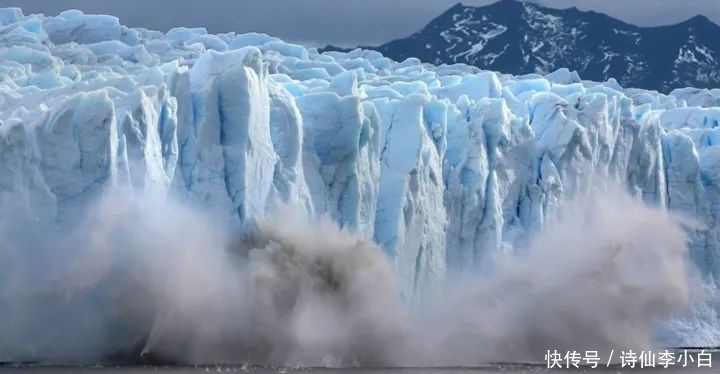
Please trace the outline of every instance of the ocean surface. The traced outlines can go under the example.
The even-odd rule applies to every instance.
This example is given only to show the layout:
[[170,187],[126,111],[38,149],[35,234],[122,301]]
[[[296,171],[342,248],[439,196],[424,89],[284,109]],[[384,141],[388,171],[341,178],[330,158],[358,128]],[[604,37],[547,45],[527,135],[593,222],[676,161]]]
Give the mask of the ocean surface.
[[611,373],[616,374],[640,372],[652,374],[656,373],[671,374],[715,374],[719,372],[718,366],[709,368],[705,367],[701,368],[690,364],[686,367],[678,366],[665,368],[661,367],[651,368],[624,368],[617,366],[592,368],[566,369],[550,369],[542,365],[492,365],[469,368],[414,368],[392,369],[302,369],[298,370],[278,369],[249,369],[238,367],[115,367],[59,367],[25,366],[0,368],[0,373],[68,374],[72,373],[91,374],[174,374],[197,373],[232,373],[265,374],[402,374],[501,374],[550,373],[558,372]]

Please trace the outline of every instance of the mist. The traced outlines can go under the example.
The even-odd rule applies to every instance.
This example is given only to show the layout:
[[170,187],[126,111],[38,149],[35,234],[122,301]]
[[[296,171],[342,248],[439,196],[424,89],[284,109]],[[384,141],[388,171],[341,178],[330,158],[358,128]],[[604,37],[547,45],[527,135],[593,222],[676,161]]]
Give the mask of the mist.
[[610,352],[653,350],[666,343],[656,339],[656,328],[670,318],[686,311],[690,304],[709,297],[703,290],[701,276],[687,257],[688,231],[699,227],[691,220],[672,216],[660,209],[648,206],[619,189],[612,188],[602,191],[596,191],[563,205],[556,216],[530,243],[527,248],[519,248],[515,254],[491,254],[487,260],[491,265],[486,273],[452,282],[444,298],[430,301],[426,334],[439,341],[443,348],[437,363],[470,364],[481,362],[544,362],[547,351],[572,352],[598,351],[601,357],[609,358]]
[[646,350],[657,346],[656,331],[666,321],[685,312],[693,301],[702,297],[700,277],[688,260],[687,247],[693,223],[646,205],[618,190],[608,190],[565,204],[540,233],[513,254],[492,254],[486,259],[488,269],[468,277],[448,279],[442,293],[423,295],[421,305],[406,305],[400,301],[394,266],[380,247],[340,229],[327,218],[309,220],[286,206],[246,228],[233,228],[197,207],[165,198],[108,193],[91,206],[81,223],[71,230],[7,215],[0,227],[3,239],[0,250],[0,359],[41,361],[54,364],[131,363],[146,358],[177,364],[244,364],[313,367],[470,365],[494,362],[542,362],[547,350],[572,351]]

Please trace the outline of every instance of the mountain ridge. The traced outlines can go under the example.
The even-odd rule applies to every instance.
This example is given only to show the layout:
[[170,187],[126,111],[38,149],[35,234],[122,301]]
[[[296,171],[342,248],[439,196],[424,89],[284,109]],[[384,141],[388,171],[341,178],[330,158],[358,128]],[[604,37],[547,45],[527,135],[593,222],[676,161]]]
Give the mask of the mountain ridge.
[[[358,48],[376,50],[391,58],[401,61],[411,56],[435,65],[463,63],[484,69],[517,75],[537,73],[547,74],[561,68],[577,71],[581,78],[596,81],[606,81],[613,77],[623,86],[668,92],[683,87],[710,88],[720,87],[720,40],[711,37],[720,33],[720,27],[704,15],[697,15],[677,24],[647,27],[633,25],[599,12],[581,10],[576,7],[561,9],[546,8],[533,2],[514,0],[501,0],[489,5],[480,7],[467,6],[459,2],[442,13],[417,32],[405,38],[397,39],[378,46],[362,46]],[[332,50],[347,51],[352,49],[327,46],[320,51]]]

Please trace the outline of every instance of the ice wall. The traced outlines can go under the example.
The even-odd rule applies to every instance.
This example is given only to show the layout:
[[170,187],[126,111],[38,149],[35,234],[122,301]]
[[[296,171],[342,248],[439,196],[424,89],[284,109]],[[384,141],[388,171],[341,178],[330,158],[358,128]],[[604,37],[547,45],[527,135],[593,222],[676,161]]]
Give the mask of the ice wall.
[[29,15],[13,8],[0,10],[0,211],[70,225],[99,194],[113,187],[179,197],[206,206],[235,226],[263,216],[279,204],[289,204],[309,216],[328,215],[343,227],[380,244],[394,261],[406,298],[413,299],[420,289],[438,284],[448,272],[471,272],[482,266],[485,254],[520,249],[529,236],[551,219],[559,203],[601,183],[620,182],[639,198],[689,215],[707,226],[695,233],[692,254],[707,276],[718,278],[720,242],[720,150],[719,146],[720,96],[716,91],[678,90],[667,96],[641,90],[624,90],[615,83],[572,82],[570,71],[561,70],[550,75],[514,77],[458,65],[431,66],[412,59],[396,63],[371,50],[323,54],[261,34],[209,34],[203,29],[176,28],[166,33],[123,27],[116,18],[69,11],[54,17]]

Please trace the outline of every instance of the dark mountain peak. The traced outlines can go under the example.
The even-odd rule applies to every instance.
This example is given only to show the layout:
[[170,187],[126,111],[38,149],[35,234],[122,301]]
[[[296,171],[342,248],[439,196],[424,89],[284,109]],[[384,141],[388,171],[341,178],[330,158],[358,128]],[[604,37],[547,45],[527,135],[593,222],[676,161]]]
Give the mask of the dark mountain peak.
[[715,24],[714,22],[713,22],[707,17],[703,15],[697,15],[687,20],[686,22],[693,23],[708,23],[716,25]]
[[461,1],[457,3],[448,9],[432,22],[453,16],[455,20],[465,14],[470,14],[474,16],[496,17],[500,16],[504,19],[515,19],[520,20],[524,14],[526,14],[528,9],[544,13],[549,10],[554,12],[554,9],[546,8],[532,0],[499,0],[488,5],[480,7],[464,5]]
[[500,8],[511,9],[518,9],[524,5],[532,3],[525,0],[498,0],[496,2],[483,7],[472,7],[475,9],[496,9]]
[[687,38],[692,36],[704,40],[710,44],[720,47],[720,41],[714,36],[720,34],[720,26],[705,16],[701,15],[697,15],[680,23],[672,25],[660,26],[648,28],[648,32],[672,34],[675,38],[682,37]]
[[443,16],[444,15],[460,13],[462,12],[469,7],[465,5],[462,2],[458,2],[449,8],[438,17],[438,18]]
[[701,27],[705,28],[709,27],[714,28],[720,28],[718,25],[704,15],[697,15],[679,24],[680,25],[687,25],[693,27]]
[[563,67],[576,72],[584,79],[602,82],[614,77],[622,86],[642,88],[667,92],[673,89],[689,86],[704,88],[720,87],[720,39],[712,35],[720,35],[720,28],[705,16],[697,16],[676,25],[655,27],[638,27],[598,12],[581,10],[576,7],[562,9],[548,8],[534,1],[520,0],[499,0],[492,4],[481,7],[466,6],[459,2],[429,23],[425,28],[407,38],[396,40],[374,48],[389,57],[400,61],[413,56],[427,63],[442,64],[464,63],[484,69],[519,75],[536,73],[547,74]]
[[461,2],[457,2],[444,13],[461,11],[467,7]]
[[501,4],[512,5],[510,4],[519,5],[529,5],[533,6],[542,7],[542,5],[535,0],[499,0],[494,3],[495,4]]

